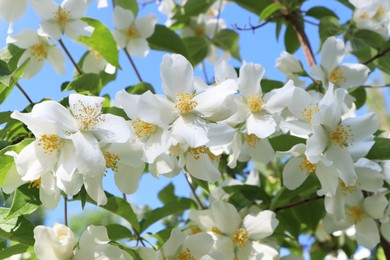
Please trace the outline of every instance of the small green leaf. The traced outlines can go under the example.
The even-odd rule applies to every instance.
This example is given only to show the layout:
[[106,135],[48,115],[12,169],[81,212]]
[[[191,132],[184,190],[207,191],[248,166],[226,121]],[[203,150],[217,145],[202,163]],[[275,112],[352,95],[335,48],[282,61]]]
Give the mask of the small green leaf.
[[269,5],[273,2],[270,0],[232,0],[236,3],[245,9],[257,15]]
[[10,219],[6,220],[5,218],[7,215],[9,211],[9,208],[0,208],[0,229],[4,230],[6,232],[10,233],[15,226],[16,226],[17,222],[17,218]]
[[359,87],[355,88],[349,89],[349,94],[353,96],[356,99],[354,103],[355,103],[357,109],[361,108],[365,103],[366,101],[367,96],[366,91],[364,87]]
[[126,227],[122,225],[116,224],[110,224],[106,226],[106,227],[110,240],[115,241],[119,240],[124,239],[132,238],[132,232]]
[[141,82],[137,84],[129,87],[125,88],[126,92],[127,92],[130,94],[136,94],[140,95],[148,91],[148,90],[152,92],[153,93],[155,93],[155,91],[153,87],[150,83],[145,82]]
[[74,81],[70,82],[66,85],[62,84],[62,91],[74,90],[77,92],[89,91],[91,94],[98,95],[100,94],[101,86],[99,78],[99,75],[92,73],[86,73],[88,74],[83,74],[76,77]]
[[114,66],[118,68],[120,67],[119,62],[119,53],[116,42],[110,30],[101,22],[91,18],[87,18],[85,17],[81,19],[86,23],[95,28],[91,36],[92,37],[82,36],[78,37],[78,41],[86,45],[90,48],[96,51],[103,57],[104,57],[107,62]]
[[280,135],[275,137],[269,138],[269,140],[271,145],[275,151],[287,151],[291,149],[294,145],[301,143],[305,143],[306,140],[305,139],[290,135]]
[[390,139],[386,138],[378,137],[375,138],[375,143],[366,156],[366,158],[373,160],[390,160]]
[[158,197],[161,202],[165,204],[166,204],[169,202],[176,200],[177,198],[174,193],[174,185],[171,183],[170,183],[165,187],[158,193]]
[[125,9],[131,10],[135,17],[137,16],[138,10],[138,4],[137,0],[114,0],[115,5],[119,6]]
[[9,211],[5,219],[6,220],[18,217],[22,215],[26,215],[30,214],[36,210],[37,210],[40,205],[42,204],[40,200],[39,199],[39,190],[40,189],[31,187],[31,189],[29,184],[25,184],[17,189],[15,193],[13,201]]
[[261,200],[264,204],[268,206],[270,202],[270,198],[260,187],[252,185],[233,185],[231,186],[225,186],[223,187],[224,191],[230,194],[237,193],[241,193],[245,198],[253,203],[256,200]]
[[12,230],[11,235],[12,233],[11,240],[16,241],[30,246],[34,245],[35,239],[34,241],[34,236],[33,231],[35,227],[31,222],[24,217],[20,216],[16,225]]
[[341,34],[344,32],[344,28],[340,25],[339,20],[335,17],[331,16],[328,16],[324,17],[320,20],[319,29],[320,38],[322,43],[329,37]]
[[381,46],[385,45],[386,42],[383,37],[379,34],[373,31],[369,30],[358,30],[350,37],[354,37],[352,38],[359,40],[364,43],[374,48],[379,49],[381,48]]
[[216,34],[212,41],[214,45],[215,45],[223,50],[230,52],[231,55],[238,60],[241,60],[239,52],[239,36],[235,31],[227,29],[223,29]]
[[0,60],[5,61],[8,65],[12,72],[14,70],[18,67],[17,65],[19,61],[20,58],[25,51],[25,49],[22,49],[12,44],[8,44],[5,48],[0,51]]
[[15,244],[17,245],[13,245],[5,249],[0,251],[0,259],[5,259],[17,254],[22,254],[28,251],[30,247],[30,246],[23,244]]
[[310,16],[320,20],[324,17],[328,16],[332,16],[338,19],[338,16],[331,10],[325,7],[321,6],[315,6],[311,8],[306,12],[307,17],[308,16]]
[[193,203],[194,202],[190,199],[186,198],[178,198],[174,203],[170,203],[163,206],[164,207],[157,208],[153,210],[142,220],[140,224],[141,226],[141,232],[145,231],[149,226],[162,219],[168,216],[173,214],[180,213],[190,208]]
[[276,2],[269,5],[264,9],[261,12],[259,18],[259,22],[263,20],[266,20],[277,11],[284,7],[284,6],[277,2]]
[[187,37],[183,39],[183,41],[187,48],[189,52],[190,58],[190,62],[194,65],[196,65],[204,60],[207,55],[209,48],[209,40],[208,40],[204,37],[193,36],[191,37]]
[[0,104],[1,104],[6,100],[8,96],[11,92],[13,90],[14,86],[10,87],[8,87],[2,83],[0,81]]
[[183,6],[177,9],[177,11],[174,15],[172,19],[181,21],[189,19],[191,17],[197,16],[203,13],[207,12],[207,11],[212,5],[216,0],[187,0]]
[[288,25],[284,36],[284,44],[287,52],[291,53],[292,54],[296,52],[299,49],[300,45],[298,38],[296,33],[291,25]]
[[261,84],[262,91],[265,93],[269,92],[274,89],[282,88],[284,85],[284,83],[280,81],[271,80],[267,79],[262,79]]
[[151,49],[170,52],[172,53],[176,53],[180,54],[184,56],[188,59],[190,58],[189,54],[183,41],[175,32],[165,26],[161,25],[156,25],[155,28],[153,35],[147,39],[148,42]]

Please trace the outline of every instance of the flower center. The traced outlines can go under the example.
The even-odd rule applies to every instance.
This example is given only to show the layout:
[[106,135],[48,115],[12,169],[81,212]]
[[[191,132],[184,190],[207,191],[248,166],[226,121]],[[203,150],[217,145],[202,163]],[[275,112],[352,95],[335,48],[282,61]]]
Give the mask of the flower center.
[[196,227],[192,227],[191,230],[191,234],[197,234],[202,232],[202,231],[197,225]]
[[375,19],[381,19],[382,17],[385,13],[385,8],[384,10],[383,6],[380,6],[377,10],[377,11],[374,16]]
[[311,103],[310,104],[308,108],[304,108],[301,112],[301,114],[304,120],[311,124],[312,123],[312,119],[313,115],[319,112],[320,110],[317,104]]
[[356,186],[350,186],[346,184],[341,180],[339,180],[339,186],[343,195],[346,195],[347,193],[351,193],[357,190]]
[[39,43],[31,46],[30,52],[30,56],[37,59],[38,61],[42,61],[46,59],[47,55],[47,52],[45,44]]
[[369,19],[369,15],[365,12],[361,13],[358,17],[358,18],[363,19]]
[[51,155],[54,151],[58,151],[59,152],[62,145],[62,141],[60,137],[56,135],[49,135],[43,134],[39,139],[37,144],[38,146],[42,146],[43,149],[45,154]]
[[189,148],[188,150],[196,160],[200,159],[200,157],[202,154],[206,154],[212,160],[218,160],[219,158],[219,156],[217,156],[212,153],[211,152],[208,147],[204,146],[198,146],[200,147],[193,148]]
[[247,100],[248,108],[249,106],[250,111],[254,113],[257,112],[261,111],[265,106],[265,102],[262,97],[261,94],[257,94],[255,95],[249,96]]
[[139,36],[139,32],[136,26],[134,25],[136,24],[133,24],[131,25],[127,28],[126,33],[125,33],[127,37],[132,39],[134,38],[138,38]]
[[341,147],[348,147],[349,145],[348,141],[350,140],[350,133],[349,133],[351,130],[349,126],[344,126],[338,125],[335,130],[332,131],[329,135],[329,136],[333,143],[334,143],[340,146]]
[[362,208],[357,206],[354,206],[347,209],[347,216],[350,222],[354,224],[355,224],[362,220],[364,216],[364,212]]
[[202,27],[199,27],[195,28],[194,32],[196,36],[203,36],[205,33],[205,29]]
[[148,123],[143,121],[139,118],[136,118],[131,124],[135,131],[135,135],[140,138],[147,137],[154,133],[156,129],[156,126],[153,124]]
[[118,162],[120,159],[119,155],[106,151],[104,152],[103,153],[105,160],[107,169],[111,169],[115,172],[118,172]]
[[213,232],[217,234],[222,234],[222,233],[217,227],[213,226],[212,228],[207,231],[212,232]]
[[195,258],[191,253],[191,252],[188,248],[184,251],[183,251],[176,256],[175,260],[195,260]]
[[[90,130],[95,127],[98,123],[102,122],[105,120],[100,108],[98,104],[94,104],[94,106],[90,105],[85,105],[80,99],[79,102],[78,100],[80,107],[77,109],[77,114],[74,115],[75,119],[79,122],[81,129],[86,131]],[[76,108],[76,105],[74,105],[74,108]]]
[[71,14],[70,12],[65,10],[60,7],[59,7],[57,11],[54,13],[54,17],[56,21],[59,25],[64,26],[68,21],[71,16]]
[[316,171],[316,164],[311,163],[305,156],[303,160],[299,165],[300,169],[304,171],[306,171],[306,175],[308,175],[312,173],[315,173]]
[[41,186],[41,178],[38,179],[33,181],[29,181],[28,189],[29,187],[29,189],[34,188],[38,188],[38,190]]
[[339,86],[345,82],[346,80],[345,76],[344,75],[343,70],[340,68],[338,67],[334,69],[328,74],[328,77],[329,81]]
[[245,139],[250,147],[255,148],[258,141],[262,140],[254,134],[247,135],[246,133],[245,138]]
[[243,228],[239,228],[241,229],[236,230],[233,235],[233,238],[232,238],[234,246],[241,248],[243,247],[248,240],[248,232]]
[[193,96],[192,94],[184,93],[178,93],[177,95],[176,93],[176,98],[175,107],[179,110],[181,114],[185,114],[190,112],[195,109],[195,108],[198,104],[194,99],[193,101]]

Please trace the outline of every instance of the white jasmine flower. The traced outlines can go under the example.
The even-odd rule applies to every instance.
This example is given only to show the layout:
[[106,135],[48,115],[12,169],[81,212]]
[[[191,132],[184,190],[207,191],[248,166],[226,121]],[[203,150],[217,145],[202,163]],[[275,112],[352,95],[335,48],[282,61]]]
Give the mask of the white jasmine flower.
[[46,60],[52,65],[55,70],[57,74],[61,74],[65,73],[65,59],[60,48],[58,48],[55,44],[50,42],[48,38],[40,32],[37,33],[35,30],[26,29],[18,34],[11,36],[11,35],[7,37],[7,43],[16,45],[20,48],[25,49],[25,51],[20,58],[18,62],[18,66],[20,66],[28,59],[30,59],[29,63],[23,75],[24,79],[29,79],[36,75],[42,68]]
[[286,74],[287,78],[293,80],[295,85],[298,86],[304,86],[304,82],[300,80],[297,74],[304,72],[304,70],[301,62],[294,56],[289,53],[285,51],[283,51],[280,55],[280,56],[276,61],[275,67],[277,68],[285,74]]
[[14,22],[20,19],[25,13],[27,9],[28,4],[28,0],[11,0],[13,1],[5,0],[0,0],[0,18],[7,22],[13,23]]

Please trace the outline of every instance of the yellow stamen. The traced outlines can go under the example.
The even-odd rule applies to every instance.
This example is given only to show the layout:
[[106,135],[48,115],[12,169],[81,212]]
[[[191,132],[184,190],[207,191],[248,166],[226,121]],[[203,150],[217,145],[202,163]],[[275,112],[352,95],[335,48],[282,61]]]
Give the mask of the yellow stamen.
[[339,186],[341,190],[342,194],[346,195],[347,193],[351,193],[357,190],[356,186],[350,186],[346,184],[346,183],[341,180],[339,180]]
[[106,151],[104,152],[103,153],[106,163],[106,167],[107,169],[111,169],[115,172],[118,172],[118,162],[120,159],[119,155]]
[[208,156],[210,159],[215,161],[219,159],[219,156],[217,156],[212,153],[211,152],[208,147],[204,146],[198,146],[200,147],[193,148],[189,148],[188,150],[196,160],[200,159],[201,155],[204,154],[208,155]]
[[[80,100],[78,100],[80,107],[81,108],[78,108],[77,112],[74,116],[81,126],[81,129],[87,131],[93,129],[97,124],[102,122],[105,121],[104,117],[98,104],[94,104],[94,106],[90,105],[86,105]],[[74,108],[76,108],[76,105],[74,105]]]
[[38,188],[38,190],[41,186],[41,178],[38,179],[33,181],[29,181],[28,189],[29,187],[29,189],[34,188]]
[[351,131],[350,126],[344,126],[338,125],[335,130],[332,131],[329,135],[329,136],[333,143],[334,143],[340,146],[341,147],[347,147],[350,145],[351,137],[350,133]]
[[42,146],[43,149],[45,154],[51,155],[54,151],[60,151],[63,142],[62,140],[59,136],[55,135],[48,135],[44,134],[38,139],[37,144],[38,146]]
[[59,7],[57,11],[54,13],[54,17],[56,21],[59,25],[64,26],[69,20],[71,16],[71,13],[68,11]]
[[197,234],[202,232],[202,231],[197,225],[196,227],[192,227],[191,230],[191,234]]
[[37,59],[37,60],[42,61],[46,59],[47,55],[47,50],[45,45],[41,43],[39,43],[31,46],[30,52],[30,56]]
[[156,126],[152,124],[142,121],[140,118],[136,118],[131,124],[133,127],[135,131],[135,135],[140,138],[147,137],[154,133],[156,129]]
[[191,253],[191,252],[188,248],[184,251],[183,251],[176,256],[175,260],[195,260],[195,258]]
[[334,69],[328,74],[328,78],[330,82],[334,83],[334,84],[339,86],[345,82],[346,80],[345,76],[344,75],[343,70],[340,68],[338,67]]
[[350,222],[354,224],[355,224],[362,220],[364,216],[364,212],[362,208],[357,206],[354,206],[347,209],[347,216]]
[[300,169],[306,171],[306,175],[308,175],[312,173],[315,173],[316,171],[316,164],[311,163],[305,156],[304,159],[299,165]]
[[203,36],[205,33],[205,29],[202,27],[197,27],[199,28],[195,28],[194,32],[196,36]]
[[138,38],[140,34],[136,26],[134,25],[136,24],[133,24],[131,25],[127,28],[126,33],[125,33],[128,38],[135,39],[133,38]]
[[254,113],[257,112],[261,111],[265,106],[265,102],[260,94],[256,94],[258,95],[253,95],[248,97],[247,99],[247,103],[250,110],[250,111]]
[[246,133],[245,138],[246,141],[250,147],[255,148],[257,143],[257,142],[261,140],[262,139],[258,137],[254,134],[247,135]]
[[217,234],[222,234],[222,233],[217,227],[213,227],[209,230],[207,231],[212,232],[213,232]]
[[380,6],[377,10],[377,11],[374,16],[375,19],[381,19],[382,17],[385,13],[385,8],[384,10],[383,6]]
[[317,104],[311,103],[310,104],[308,108],[304,108],[301,112],[301,114],[304,120],[311,124],[312,123],[312,119],[313,115],[319,112],[320,110]]
[[248,232],[243,228],[239,228],[241,229],[236,230],[233,235],[232,240],[235,247],[241,248],[245,245],[249,238],[248,236]]
[[178,93],[177,95],[176,93],[176,98],[175,107],[179,110],[181,114],[185,114],[190,112],[193,111],[198,104],[194,99],[193,101],[193,96],[192,94],[184,93]]

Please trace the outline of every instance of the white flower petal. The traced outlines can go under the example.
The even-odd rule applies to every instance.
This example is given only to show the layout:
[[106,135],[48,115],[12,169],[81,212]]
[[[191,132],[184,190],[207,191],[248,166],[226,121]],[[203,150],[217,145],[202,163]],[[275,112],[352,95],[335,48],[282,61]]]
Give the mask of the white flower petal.
[[388,204],[388,201],[383,193],[377,193],[377,194],[367,197],[364,201],[364,208],[367,214],[369,214],[372,218],[376,218],[377,219],[382,218],[385,210]]
[[260,82],[264,74],[264,69],[261,65],[257,64],[249,63],[245,63],[241,66],[240,70],[238,83],[238,87],[241,95],[245,97],[247,97],[251,95],[261,94],[262,92],[260,85]]
[[206,121],[193,114],[184,115],[179,117],[173,122],[172,129],[172,136],[176,138],[181,142],[185,142],[191,147],[198,147],[206,144],[209,140],[207,136],[207,126]]
[[241,218],[236,209],[234,206],[228,203],[220,201],[213,201],[210,208],[212,212],[216,226],[219,230],[228,235],[232,235],[241,225]]
[[43,205],[48,208],[52,209],[56,208],[59,202],[60,198],[60,190],[57,188],[55,179],[52,173],[53,172],[47,172],[41,176],[41,183],[39,191],[40,195],[40,199]]
[[359,222],[355,225],[356,231],[356,239],[358,244],[367,248],[370,249],[374,248],[380,241],[379,231],[378,230],[377,225],[374,220],[373,220],[369,218],[364,218],[363,220]]
[[113,18],[115,27],[120,30],[124,30],[128,28],[133,22],[134,21],[134,17],[133,13],[129,10],[123,8],[117,5],[116,5],[113,12]]
[[145,39],[141,38],[137,38],[135,39],[131,39],[127,42],[126,47],[127,51],[131,54],[135,55],[141,58],[144,58],[148,53],[150,48],[148,43]]
[[141,35],[141,37],[145,39],[150,37],[153,34],[157,20],[157,17],[153,14],[148,14],[148,15],[140,17],[135,21],[135,24],[137,28]]
[[[276,217],[275,213],[269,210],[264,210],[254,215],[250,214],[246,216],[243,220],[243,225],[247,231],[249,235],[249,237],[253,240],[260,240],[269,236],[273,233],[279,223],[279,222],[276,218]],[[258,224],[261,223],[261,225]]]
[[345,46],[343,41],[332,36],[327,39],[324,43],[322,47],[321,54],[321,64],[327,71],[329,73],[340,64],[345,55]]
[[257,137],[261,138],[265,138],[271,135],[275,132],[276,127],[276,123],[272,116],[268,114],[266,114],[262,112],[260,112],[256,113],[250,114],[246,122],[247,131],[249,135],[254,133]]
[[107,202],[107,198],[104,191],[102,184],[102,181],[103,175],[92,176],[88,175],[84,175],[83,177],[84,185],[88,195],[95,201],[98,206],[101,205],[105,205]]
[[349,64],[345,63],[337,68],[341,69],[343,76],[345,80],[340,86],[340,87],[348,89],[348,88],[361,86],[365,83],[368,77],[370,70],[366,65],[360,64]]
[[300,165],[304,162],[304,158],[300,157],[301,158],[293,158],[288,161],[283,170],[283,185],[287,187],[288,189],[293,190],[300,186],[306,179],[308,177],[307,172],[301,169]]
[[196,159],[195,157],[191,152],[187,152],[186,157],[185,155],[186,161],[186,168],[189,174],[190,174],[196,178],[214,183],[220,179],[221,178],[221,174],[216,166],[212,163],[211,159],[208,154],[201,153],[196,155]]

